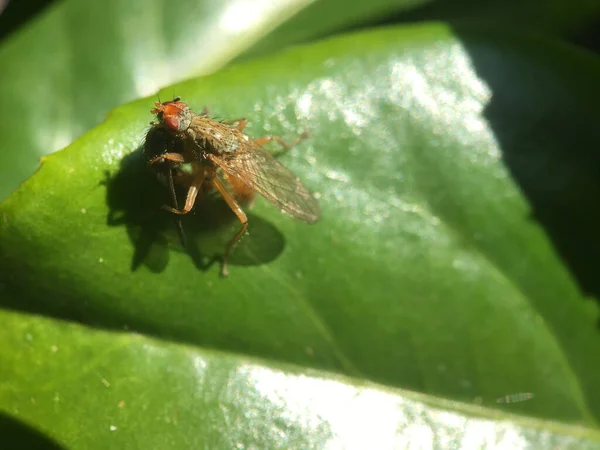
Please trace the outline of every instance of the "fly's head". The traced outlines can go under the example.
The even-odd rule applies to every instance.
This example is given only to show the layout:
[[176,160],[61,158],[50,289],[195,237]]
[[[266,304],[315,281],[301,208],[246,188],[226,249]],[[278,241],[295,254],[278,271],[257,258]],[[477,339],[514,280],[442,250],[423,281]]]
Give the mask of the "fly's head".
[[150,112],[155,115],[158,120],[158,125],[161,125],[172,134],[177,134],[185,132],[190,127],[193,116],[193,112],[186,103],[180,101],[180,97],[178,97],[170,101],[164,102],[156,102],[155,107]]

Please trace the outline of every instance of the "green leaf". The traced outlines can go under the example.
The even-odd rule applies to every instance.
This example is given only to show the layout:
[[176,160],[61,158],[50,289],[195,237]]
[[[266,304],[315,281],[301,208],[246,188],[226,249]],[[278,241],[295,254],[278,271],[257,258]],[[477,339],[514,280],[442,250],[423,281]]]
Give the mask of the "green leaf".
[[[45,11],[29,25],[0,43],[0,60],[4,62],[0,77],[0,105],[16,105],[0,124],[0,199],[4,198],[34,171],[41,156],[62,148],[103,119],[108,110],[124,102],[152,94],[160,87],[197,75],[211,73],[233,59],[262,55],[339,31],[385,20],[469,20],[503,26],[518,24],[529,29],[572,32],[600,15],[600,3],[595,0],[581,0],[566,2],[561,0],[513,1],[509,4],[495,0],[473,2],[462,0],[447,1],[411,0],[372,0],[368,2],[349,2],[345,0],[277,0],[253,1],[231,0],[214,2],[199,0],[172,0],[167,7],[159,0],[116,1],[63,0]],[[0,21],[0,28],[14,24]]]
[[[11,381],[0,385],[0,401],[6,414],[0,420],[3,442],[8,448],[113,448],[126,449],[149,448],[171,449],[192,448],[266,448],[273,449],[372,448],[471,448],[476,444],[483,447],[553,448],[583,450],[598,448],[598,433],[585,429],[495,412],[319,372],[285,365],[266,365],[263,361],[169,343],[127,333],[106,333],[36,317],[10,313],[0,313],[3,329],[9,331],[0,372],[2,379]],[[27,423],[33,426],[17,433],[3,424],[16,422],[23,428]],[[23,443],[34,441],[37,446],[25,447]]]
[[[600,193],[598,168],[600,65],[598,59],[552,42],[438,25],[426,25],[351,35],[234,67],[163,90],[163,99],[175,92],[199,111],[206,103],[221,118],[248,117],[250,135],[279,134],[288,139],[309,128],[312,138],[280,158],[319,195],[324,219],[311,227],[283,215],[261,198],[250,211],[250,234],[235,252],[229,279],[219,279],[216,265],[205,266],[238,226],[221,202],[207,205],[186,219],[185,226],[193,243],[191,256],[178,249],[172,217],[156,212],[167,194],[146,172],[138,151],[146,130],[153,98],[135,102],[114,110],[106,120],[63,151],[48,156],[40,170],[0,206],[0,260],[5,308],[53,318],[51,328],[62,329],[62,319],[112,331],[101,339],[132,339],[126,329],[225,357],[266,361],[281,368],[293,363],[302,372],[317,369],[484,407],[468,410],[490,419],[499,410],[596,429],[600,414],[598,305],[583,294],[599,297],[594,268],[598,266],[600,216],[594,212]],[[198,407],[184,384],[152,373],[143,376],[145,402],[135,423],[151,438],[164,431],[153,424],[166,382],[174,403],[184,405],[197,421],[211,421],[210,408]],[[130,360],[125,352],[107,359],[101,354],[106,345],[87,341],[86,332],[72,342],[74,364],[81,367],[94,357],[106,368]],[[241,406],[227,425],[205,433],[223,438],[236,429],[252,429],[251,416],[272,414],[272,407]],[[22,364],[7,350],[2,356],[8,386],[29,386],[18,381],[30,365],[25,358]],[[88,429],[81,416],[92,408],[68,409],[62,411],[69,430]],[[498,404],[495,399],[520,392],[534,393],[532,401]],[[21,411],[25,396],[18,387],[3,408]],[[162,364],[178,371],[182,361],[166,352]],[[134,362],[116,375],[137,377]],[[372,416],[386,417],[385,408],[369,407]],[[21,419],[34,424],[42,417],[28,412]],[[297,433],[311,439],[323,435],[311,430]],[[201,397],[215,408],[221,397]],[[241,389],[240,404],[255,391]],[[439,409],[450,408],[447,403],[432,399]],[[8,327],[4,341],[17,339]],[[15,314],[26,330],[28,318]],[[150,348],[138,358],[153,358]],[[46,418],[42,429],[55,429]],[[597,440],[596,431],[582,434]],[[255,441],[239,438],[247,447]]]
[[[64,147],[102,120],[110,109],[127,101],[154,94],[159,88],[190,77],[213,72],[266,36],[278,25],[282,25],[275,39],[269,41],[269,50],[273,51],[306,39],[328,33],[332,28],[330,19],[306,24],[301,35],[283,32],[285,22],[311,3],[311,0],[267,0],[255,1],[233,0],[212,1],[194,0],[172,0],[165,4],[163,0],[103,1],[65,0],[48,9],[28,26],[3,41],[0,46],[0,61],[4,62],[0,76],[0,105],[11,105],[0,124],[0,199],[4,198],[33,173],[41,156]],[[358,4],[340,8],[333,23],[338,27],[360,15],[364,19],[380,16],[382,11],[402,11],[425,0],[378,0],[366,6]],[[319,0],[325,7],[329,4],[340,5],[337,1]]]

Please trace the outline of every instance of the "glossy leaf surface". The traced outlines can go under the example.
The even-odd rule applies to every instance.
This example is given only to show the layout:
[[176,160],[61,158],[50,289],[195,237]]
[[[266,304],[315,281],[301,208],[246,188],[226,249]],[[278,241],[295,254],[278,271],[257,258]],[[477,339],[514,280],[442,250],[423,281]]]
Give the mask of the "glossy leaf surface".
[[0,398],[6,414],[0,413],[0,428],[4,445],[10,448],[60,449],[73,448],[224,448],[320,449],[325,448],[363,449],[367,447],[392,448],[415,446],[422,448],[468,448],[473,445],[588,450],[597,448],[597,434],[585,429],[487,411],[479,407],[468,407],[443,400],[291,366],[273,366],[257,360],[168,343],[129,333],[107,333],[34,317],[2,312],[0,318],[10,338],[2,341],[12,352],[2,352],[3,364],[0,369],[3,381]]
[[[498,410],[595,428],[600,415],[597,385],[600,371],[597,303],[585,295],[598,296],[595,274],[600,216],[593,212],[600,192],[597,175],[598,112],[600,63],[592,57],[553,43],[484,32],[430,25],[386,30],[343,37],[230,68],[215,75],[177,85],[162,92],[164,98],[175,92],[199,111],[207,103],[220,118],[248,117],[250,135],[280,134],[289,139],[308,128],[312,138],[280,158],[319,195],[324,218],[312,228],[283,215],[260,198],[250,212],[250,234],[235,252],[229,279],[219,279],[217,266],[208,264],[236,227],[219,201],[198,209],[185,223],[194,244],[191,256],[178,249],[172,219],[166,214],[153,214],[164,200],[164,189],[148,176],[138,153],[150,116],[151,98],[117,108],[105,121],[65,150],[49,156],[39,171],[0,206],[0,272],[4,277],[3,307],[53,318],[48,326],[61,328],[61,318],[112,331],[116,343],[127,329],[226,358],[255,359],[283,367],[293,363],[301,371],[317,369]],[[102,345],[83,339],[72,344],[75,360],[96,357],[105,365],[120,367],[127,355],[101,355]],[[6,394],[4,406],[12,415],[24,408],[19,368],[6,353],[9,381],[19,395]],[[142,376],[148,401],[143,420],[154,420],[163,379],[150,373]],[[278,417],[278,406],[268,405],[252,414],[242,408],[232,429],[250,426],[250,414]],[[498,405],[497,398],[521,392],[533,392],[533,400]],[[193,408],[190,392],[182,383],[176,401]],[[81,413],[65,409],[63,419],[78,425]],[[320,430],[297,435],[320,443]],[[40,419],[33,412],[19,416],[29,423]],[[147,433],[158,428],[151,422],[141,423]],[[201,407],[197,421],[211,408]],[[176,355],[170,367],[180,367]],[[166,384],[178,390],[176,379]],[[493,417],[488,408],[479,413]]]
[[[309,26],[302,24],[302,35],[287,31],[285,23],[313,2],[309,0],[174,0],[167,3],[161,0],[111,0],[99,2],[91,0],[63,0],[42,11],[29,25],[6,36],[0,43],[0,59],[3,69],[0,73],[0,104],[6,105],[0,126],[0,200],[4,198],[35,171],[41,156],[66,146],[83,133],[103,120],[109,110],[125,102],[156,93],[159,88],[190,77],[213,72],[261,41],[267,43],[270,52],[312,37],[321,36],[334,30],[328,21],[314,21],[314,13],[308,12]],[[337,10],[335,25],[343,26],[360,15],[364,21],[387,12],[401,12],[424,0],[379,0],[368,5],[350,3]],[[337,0],[319,0],[320,8],[341,3]],[[274,39],[268,39],[269,33],[279,25],[278,32]],[[0,31],[12,23],[3,23],[0,15]],[[299,24],[293,22],[290,26],[294,31]]]

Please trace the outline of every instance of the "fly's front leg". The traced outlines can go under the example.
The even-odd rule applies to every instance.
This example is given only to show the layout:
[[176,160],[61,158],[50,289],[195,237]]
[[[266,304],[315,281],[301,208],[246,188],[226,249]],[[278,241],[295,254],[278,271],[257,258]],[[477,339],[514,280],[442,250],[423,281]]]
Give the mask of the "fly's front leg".
[[[173,169],[168,169],[168,184],[172,202],[175,209],[179,209],[178,203],[173,177]],[[182,222],[180,218],[177,218],[176,222],[179,236],[183,248],[187,248],[185,234]]]
[[165,153],[155,157],[148,162],[149,166],[159,163],[166,162],[166,161],[178,164],[186,162],[183,155],[178,153]]
[[172,207],[168,205],[163,205],[162,208],[167,211],[177,214],[183,215],[189,213],[193,207],[198,193],[201,188],[203,182],[206,174],[204,169],[200,169],[195,175],[193,180],[190,186],[186,197],[186,201],[183,209],[177,209]]

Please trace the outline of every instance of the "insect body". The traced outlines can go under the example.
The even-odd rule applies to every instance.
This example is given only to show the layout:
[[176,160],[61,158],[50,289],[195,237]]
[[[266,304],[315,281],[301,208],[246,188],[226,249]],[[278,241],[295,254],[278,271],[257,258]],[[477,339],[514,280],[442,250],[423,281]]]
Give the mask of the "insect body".
[[[188,190],[183,208],[163,205],[164,209],[177,214],[186,214],[190,212],[204,183],[208,181],[221,195],[243,225],[228,244],[222,262],[221,275],[228,276],[227,264],[231,251],[247,230],[248,222],[246,215],[236,199],[237,194],[243,196],[256,191],[284,212],[308,223],[314,223],[320,218],[320,211],[318,202],[300,180],[260,146],[272,141],[279,142],[286,150],[300,141],[304,136],[289,144],[279,137],[271,136],[253,139],[242,132],[248,122],[244,119],[222,122],[210,118],[206,111],[196,115],[187,104],[176,98],[171,101],[156,103],[151,112],[156,115],[158,122],[153,123],[154,135],[169,136],[156,152],[156,146],[144,146],[155,150],[146,153],[148,164],[160,174],[168,173],[178,183],[187,186]],[[149,131],[147,143],[151,135]],[[227,186],[232,188],[234,195]]]

